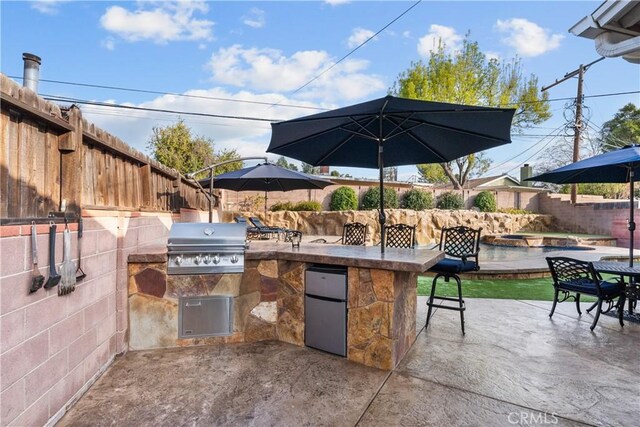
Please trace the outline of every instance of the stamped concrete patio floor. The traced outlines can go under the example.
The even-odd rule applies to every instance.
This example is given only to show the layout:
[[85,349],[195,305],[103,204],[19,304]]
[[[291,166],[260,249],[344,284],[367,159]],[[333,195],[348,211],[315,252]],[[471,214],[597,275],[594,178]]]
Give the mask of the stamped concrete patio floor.
[[[533,425],[600,425],[623,426],[640,425],[640,325],[627,322],[621,329],[614,317],[602,316],[593,334],[588,328],[593,317],[585,313],[578,319],[573,302],[560,304],[552,320],[548,318],[550,304],[545,302],[469,299],[467,303],[466,337],[461,335],[457,313],[441,310],[437,311],[428,330],[421,331],[415,344],[396,370],[387,372],[365,367],[328,354],[279,342],[270,342],[132,352],[120,357],[58,423],[62,426],[167,426],[200,425],[276,426],[327,425],[333,426],[450,425],[488,426]],[[425,297],[419,299],[419,325],[425,324]]]

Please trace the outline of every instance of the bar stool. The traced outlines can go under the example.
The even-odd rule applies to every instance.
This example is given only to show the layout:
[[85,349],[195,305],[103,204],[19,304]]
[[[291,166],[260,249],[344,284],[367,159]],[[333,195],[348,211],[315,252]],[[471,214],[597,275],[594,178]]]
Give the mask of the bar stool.
[[[459,274],[466,272],[479,270],[478,256],[481,230],[462,226],[442,229],[439,245],[439,250],[444,252],[447,257],[428,270],[437,274],[433,280],[429,299],[427,303],[428,310],[425,328],[429,325],[433,307],[456,311],[460,311],[461,328],[464,336],[464,312],[466,308],[462,297],[461,282]],[[437,282],[442,276],[447,283],[452,278],[457,282],[458,298],[439,296],[435,294]],[[434,299],[458,303],[458,305],[445,305],[434,303]]]

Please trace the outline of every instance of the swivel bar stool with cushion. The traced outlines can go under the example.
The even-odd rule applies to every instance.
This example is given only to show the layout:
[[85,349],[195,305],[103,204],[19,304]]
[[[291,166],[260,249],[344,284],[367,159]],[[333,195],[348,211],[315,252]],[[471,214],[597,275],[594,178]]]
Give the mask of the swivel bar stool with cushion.
[[[426,327],[428,326],[430,320],[433,307],[457,311],[460,311],[460,316],[462,332],[464,335],[464,317],[465,305],[462,296],[460,274],[466,272],[479,270],[478,257],[481,229],[474,229],[463,226],[456,226],[458,227],[442,228],[439,250],[444,252],[447,257],[439,262],[428,271],[437,273],[433,280],[429,299],[427,303],[428,309]],[[439,296],[435,294],[437,282],[442,276],[448,283],[452,277],[457,282],[458,298]],[[435,298],[443,302],[448,301],[459,303],[456,305],[445,305],[434,303]]]

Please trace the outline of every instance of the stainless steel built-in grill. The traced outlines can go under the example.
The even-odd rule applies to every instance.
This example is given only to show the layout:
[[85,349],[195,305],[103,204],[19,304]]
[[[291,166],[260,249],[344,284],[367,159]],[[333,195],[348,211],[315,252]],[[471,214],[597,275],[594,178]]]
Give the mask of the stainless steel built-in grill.
[[231,223],[175,223],[171,228],[168,241],[168,260],[167,273],[176,275],[182,274],[240,273],[244,271],[244,260],[246,244],[246,225]]

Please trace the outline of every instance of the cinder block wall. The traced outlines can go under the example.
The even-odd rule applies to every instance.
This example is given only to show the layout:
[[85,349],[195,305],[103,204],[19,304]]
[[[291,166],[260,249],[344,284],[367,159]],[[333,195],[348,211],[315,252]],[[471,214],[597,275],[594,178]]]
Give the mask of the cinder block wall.
[[[0,226],[0,426],[37,426],[52,422],[62,415],[67,404],[79,397],[110,363],[115,355],[125,350],[127,327],[127,256],[142,247],[166,243],[167,234],[173,219],[170,213],[151,213],[104,211],[84,211],[84,234],[82,240],[82,267],[88,276],[77,284],[75,292],[64,296],[57,296],[57,288],[46,290],[42,289],[30,295],[32,260],[31,253],[30,226]],[[38,253],[40,272],[48,278],[48,225],[39,225],[38,230]],[[62,226],[58,225],[56,244],[56,262],[59,266],[62,256]],[[72,255],[76,263],[77,224],[72,224]]]
[[[629,217],[629,201],[606,200],[598,196],[579,196],[577,205],[571,204],[569,195],[549,194],[540,195],[540,211],[556,218],[558,226],[569,232],[609,235],[616,238],[618,247],[629,247],[629,232],[627,226],[627,221]],[[636,249],[640,248],[640,235],[637,230],[634,234],[634,245]]]

